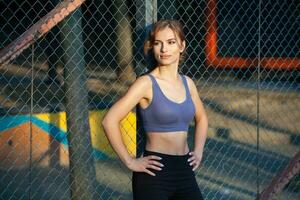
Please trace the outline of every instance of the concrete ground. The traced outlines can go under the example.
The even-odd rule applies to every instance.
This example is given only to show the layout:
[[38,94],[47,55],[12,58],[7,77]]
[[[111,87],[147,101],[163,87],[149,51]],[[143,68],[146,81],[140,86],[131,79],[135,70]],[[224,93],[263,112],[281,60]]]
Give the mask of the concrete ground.
[[[201,168],[196,171],[197,180],[206,199],[254,199],[257,192],[257,178],[259,178],[259,192],[268,185],[272,179],[300,149],[299,143],[300,129],[300,98],[299,87],[284,85],[278,86],[278,83],[263,83],[261,90],[257,91],[255,82],[243,81],[224,75],[219,77],[202,78],[196,81],[201,99],[204,103],[209,119],[209,131],[203,160]],[[35,66],[34,77],[34,95],[30,93],[31,74],[28,67],[14,65],[10,65],[0,69],[1,76],[0,81],[1,88],[0,97],[0,110],[2,114],[9,114],[28,113],[30,109],[30,98],[33,98],[34,105],[34,112],[46,112],[50,110],[51,105],[60,105],[63,110],[64,92],[62,85],[48,85],[43,82],[46,78],[46,69],[45,64]],[[29,169],[16,169],[0,170],[0,199],[28,199],[29,188],[36,199],[69,199],[68,180],[68,170],[63,167],[46,168],[36,166],[29,172],[33,174],[34,182],[28,183]],[[99,185],[97,191],[102,199],[131,199],[131,174],[120,162],[113,159],[96,160],[95,168]],[[125,92],[128,86],[114,81],[115,76],[110,70],[94,71],[89,66],[87,74],[89,78],[87,84],[92,107],[100,108],[108,102],[112,102]],[[277,199],[299,199],[300,195],[299,190],[294,188],[295,182],[278,195]],[[192,144],[192,135],[188,140]],[[194,127],[191,125],[191,134]],[[60,75],[63,71],[59,69]]]

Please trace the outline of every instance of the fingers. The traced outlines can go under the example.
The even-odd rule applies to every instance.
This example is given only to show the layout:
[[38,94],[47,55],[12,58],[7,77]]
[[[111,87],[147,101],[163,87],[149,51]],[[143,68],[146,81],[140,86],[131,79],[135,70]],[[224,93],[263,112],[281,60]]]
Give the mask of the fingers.
[[153,160],[162,160],[162,158],[154,155],[150,155],[152,156],[146,156],[149,158]]
[[148,174],[152,176],[156,176],[154,175],[156,174],[149,170],[150,169],[156,170],[159,171],[163,169],[161,167],[165,166],[161,163],[157,161],[163,159],[157,156],[151,155],[152,156],[148,156],[142,157],[140,158],[141,170]]
[[159,171],[160,171],[163,169],[154,165],[149,165],[145,168],[148,169],[150,169],[148,168],[153,169]]
[[198,158],[195,154],[194,152],[190,152],[189,155],[191,156],[188,160],[190,166],[193,166],[193,169],[192,170],[194,171],[198,168],[200,164],[201,158]]
[[196,164],[193,168],[192,170],[195,171],[199,166],[199,164]]
[[190,163],[196,160],[196,157],[195,156],[191,156],[188,160],[189,164]]
[[199,167],[200,163],[200,161],[195,159],[196,160],[194,160],[188,164],[191,166],[193,166],[193,171],[197,169]]
[[196,164],[198,160],[194,154],[193,156],[193,152],[191,152],[188,154],[192,156],[188,159],[188,161],[190,165],[190,166],[195,165],[195,162]]
[[[157,161],[156,161],[157,160],[161,160],[161,158],[156,156],[149,156],[145,158],[147,159],[147,164],[146,168],[150,168],[156,170],[162,170],[161,167],[165,166],[161,163]],[[155,159],[157,159],[155,160],[154,159]]]
[[143,171],[152,176],[155,176],[155,174],[149,170],[147,169],[146,169]]
[[151,165],[154,165],[162,167],[165,166],[161,163],[156,161],[150,160],[147,162]]
[[147,159],[147,163],[150,165],[154,165],[162,167],[165,166],[163,164],[157,161],[158,160],[159,160],[163,159],[157,156],[148,156],[144,158]]
[[194,171],[199,167],[200,163],[201,162],[196,162],[192,164],[189,165],[193,166],[193,169],[192,170]]

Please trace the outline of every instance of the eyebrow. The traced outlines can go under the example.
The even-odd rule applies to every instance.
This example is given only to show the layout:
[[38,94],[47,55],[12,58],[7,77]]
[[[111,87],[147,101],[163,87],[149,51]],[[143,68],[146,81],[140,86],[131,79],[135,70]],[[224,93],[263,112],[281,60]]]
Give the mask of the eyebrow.
[[[176,40],[176,38],[169,38],[171,39],[167,39],[166,41]],[[161,40],[154,39],[156,40],[153,41],[157,41],[161,42]]]

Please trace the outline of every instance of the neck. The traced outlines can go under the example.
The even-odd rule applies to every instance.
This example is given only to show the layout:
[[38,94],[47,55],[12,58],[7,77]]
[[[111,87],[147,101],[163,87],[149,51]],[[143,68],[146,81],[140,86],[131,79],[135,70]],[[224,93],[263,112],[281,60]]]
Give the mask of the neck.
[[166,80],[177,80],[178,78],[178,65],[174,65],[170,66],[158,66],[155,71],[155,74],[161,78],[165,79]]

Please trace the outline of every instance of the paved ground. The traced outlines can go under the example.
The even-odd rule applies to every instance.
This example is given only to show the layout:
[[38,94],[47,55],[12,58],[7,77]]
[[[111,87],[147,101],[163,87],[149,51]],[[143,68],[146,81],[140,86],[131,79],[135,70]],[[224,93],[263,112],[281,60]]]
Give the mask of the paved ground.
[[[300,146],[291,144],[290,139],[300,135],[300,125],[299,121],[300,115],[300,94],[297,87],[284,85],[282,87],[275,83],[269,84],[264,82],[264,87],[258,92],[255,88],[255,83],[241,81],[224,76],[217,79],[202,79],[197,82],[200,95],[205,105],[209,119],[209,134],[202,166],[196,173],[197,179],[206,199],[254,199],[256,194],[257,166],[259,166],[260,191],[264,188],[293,155],[300,150]],[[30,98],[33,97],[34,107],[34,112],[46,112],[50,110],[51,105],[60,104],[63,110],[64,92],[62,86],[55,85],[51,86],[44,84],[45,77],[45,67],[36,67],[34,85],[34,95],[30,91],[31,74],[28,68],[12,65],[8,67],[0,69],[1,74],[0,79],[1,90],[0,95],[0,113],[16,114],[21,112],[26,114],[30,109]],[[117,160],[98,160],[96,164],[97,178],[99,182],[98,192],[105,199],[130,199],[130,172],[123,167]],[[38,199],[55,199],[59,197],[63,199],[68,199],[68,178],[68,171],[60,166],[55,169],[35,167],[33,171],[35,175],[36,181],[32,183],[32,190]],[[128,88],[125,84],[114,82],[115,75],[108,71],[88,71],[89,79],[87,83],[92,108],[100,108],[115,100]],[[0,191],[6,191],[0,195],[0,199],[7,199],[13,193],[13,199],[29,199],[23,194],[28,194],[28,169],[11,169],[0,172]],[[277,199],[299,199],[299,192],[290,192],[294,188],[288,187]],[[229,139],[217,137],[217,133],[229,133]],[[257,129],[258,120],[261,129]],[[8,184],[4,184],[6,181],[14,181]],[[259,144],[259,152],[257,152],[257,144]]]

